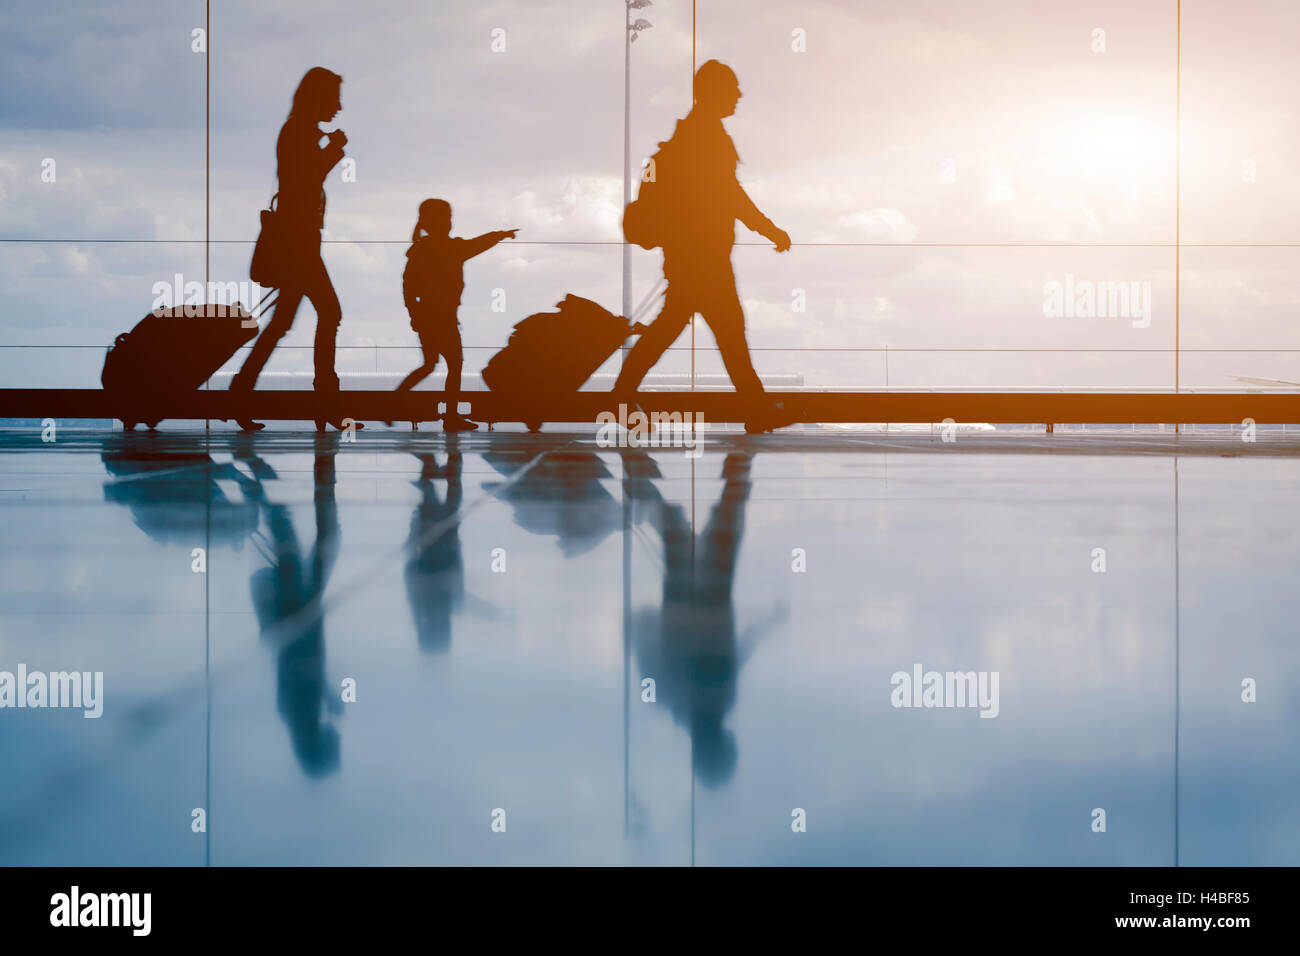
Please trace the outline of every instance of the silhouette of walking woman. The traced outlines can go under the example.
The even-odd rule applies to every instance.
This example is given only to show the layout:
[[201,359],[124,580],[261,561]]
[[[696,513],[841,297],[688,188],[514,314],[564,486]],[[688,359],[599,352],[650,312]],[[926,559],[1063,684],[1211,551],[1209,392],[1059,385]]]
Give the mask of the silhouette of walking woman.
[[[276,147],[278,188],[277,229],[280,294],[269,323],[261,333],[245,363],[232,380],[230,388],[251,390],[274,348],[291,327],[304,294],[310,301],[318,317],[314,346],[315,389],[319,393],[338,392],[339,381],[334,368],[336,337],[341,318],[340,304],[320,253],[326,200],[323,179],[343,157],[347,136],[338,128],[327,135],[327,144],[322,148],[319,124],[333,119],[341,109],[341,76],[321,67],[313,67],[303,77],[294,94],[290,113],[280,132]],[[242,418],[238,424],[246,431],[260,430],[264,424]]]
[[780,424],[775,408],[764,397],[763,387],[753,367],[745,335],[744,318],[731,261],[737,219],[775,244],[777,253],[789,250],[791,238],[758,210],[735,176],[739,155],[721,120],[733,114],[741,95],[735,72],[717,60],[709,60],[701,66],[694,77],[694,105],[687,117],[679,121],[671,139],[660,147],[657,176],[671,197],[671,205],[656,214],[662,218],[654,244],[664,247],[664,275],[668,282],[663,309],[627,355],[613,390],[616,400],[633,404],[639,383],[686,326],[695,312],[701,313],[714,334],[723,362],[737,390],[758,406],[745,425],[748,432],[764,432]]

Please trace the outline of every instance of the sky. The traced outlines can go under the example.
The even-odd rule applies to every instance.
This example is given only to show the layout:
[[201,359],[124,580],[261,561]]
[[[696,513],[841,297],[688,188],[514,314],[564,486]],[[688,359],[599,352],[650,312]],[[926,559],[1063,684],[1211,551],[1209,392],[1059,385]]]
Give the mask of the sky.
[[[1171,387],[1176,377],[1182,387],[1236,388],[1238,375],[1300,381],[1300,341],[1295,332],[1296,115],[1300,74],[1292,49],[1300,8],[1283,0],[1183,0],[1180,103],[1177,1],[1070,3],[1048,0],[658,1],[634,14],[650,22],[631,49],[631,156],[635,168],[689,108],[692,65],[716,56],[736,69],[744,96],[727,125],[741,155],[740,178],[757,203],[796,243],[786,255],[740,226],[734,264],[759,373],[800,373],[808,385],[851,387]],[[519,320],[575,292],[621,310],[624,11],[616,0],[502,0],[495,2],[213,0],[206,53],[192,51],[193,31],[205,25],[203,2],[9,0],[0,13],[0,373],[6,386],[94,386],[106,346],[152,308],[154,283],[204,278],[206,226],[213,281],[245,281],[258,214],[274,190],[274,141],[299,78],[318,64],[344,75],[342,127],[356,181],[330,174],[325,257],[343,307],[338,368],[406,372],[419,358],[399,290],[405,250],[420,200],[437,195],[453,203],[456,235],[518,227],[520,236],[468,264],[461,318],[469,371],[482,367]],[[1125,283],[1150,292],[1149,316],[1045,315],[1050,283]],[[308,369],[314,316],[307,305],[269,369]],[[634,249],[631,300],[637,304],[657,287],[660,254]],[[721,371],[704,324],[696,332],[696,370]],[[210,71],[210,205],[205,212],[205,71]],[[658,368],[689,369],[689,332]],[[491,311],[496,289],[505,290],[505,311]]]

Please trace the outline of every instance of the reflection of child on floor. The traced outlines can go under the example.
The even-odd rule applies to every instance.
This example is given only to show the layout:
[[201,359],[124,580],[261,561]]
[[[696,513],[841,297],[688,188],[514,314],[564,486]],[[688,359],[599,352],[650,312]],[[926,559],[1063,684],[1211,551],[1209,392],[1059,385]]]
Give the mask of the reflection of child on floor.
[[463,264],[506,238],[514,238],[517,230],[489,232],[471,239],[450,236],[452,207],[445,200],[429,199],[421,203],[403,278],[403,295],[413,328],[419,337],[425,361],[400,383],[398,391],[411,389],[435,369],[440,354],[447,362],[445,431],[474,430],[478,425],[460,415],[458,410],[463,356],[457,313],[464,287]]

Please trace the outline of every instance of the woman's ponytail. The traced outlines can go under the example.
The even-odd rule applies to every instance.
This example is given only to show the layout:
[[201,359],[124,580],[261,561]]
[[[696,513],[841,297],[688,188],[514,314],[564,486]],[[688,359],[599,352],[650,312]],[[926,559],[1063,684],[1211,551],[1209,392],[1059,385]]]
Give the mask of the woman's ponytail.
[[445,225],[450,223],[451,209],[450,204],[440,199],[427,199],[420,204],[416,224],[412,234],[412,244],[416,243],[425,236],[432,234],[427,224],[431,221],[436,224],[442,225],[445,230],[449,226]]

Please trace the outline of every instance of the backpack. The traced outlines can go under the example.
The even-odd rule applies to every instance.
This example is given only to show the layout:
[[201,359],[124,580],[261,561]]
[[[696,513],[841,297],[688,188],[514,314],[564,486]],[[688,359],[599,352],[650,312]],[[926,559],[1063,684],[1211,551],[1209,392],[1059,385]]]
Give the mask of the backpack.
[[[662,246],[673,226],[671,172],[666,169],[665,156],[671,141],[659,143],[659,149],[650,159],[646,170],[642,174],[636,197],[626,207],[623,218],[623,230],[626,240],[647,250]],[[670,172],[666,181],[665,172]]]

